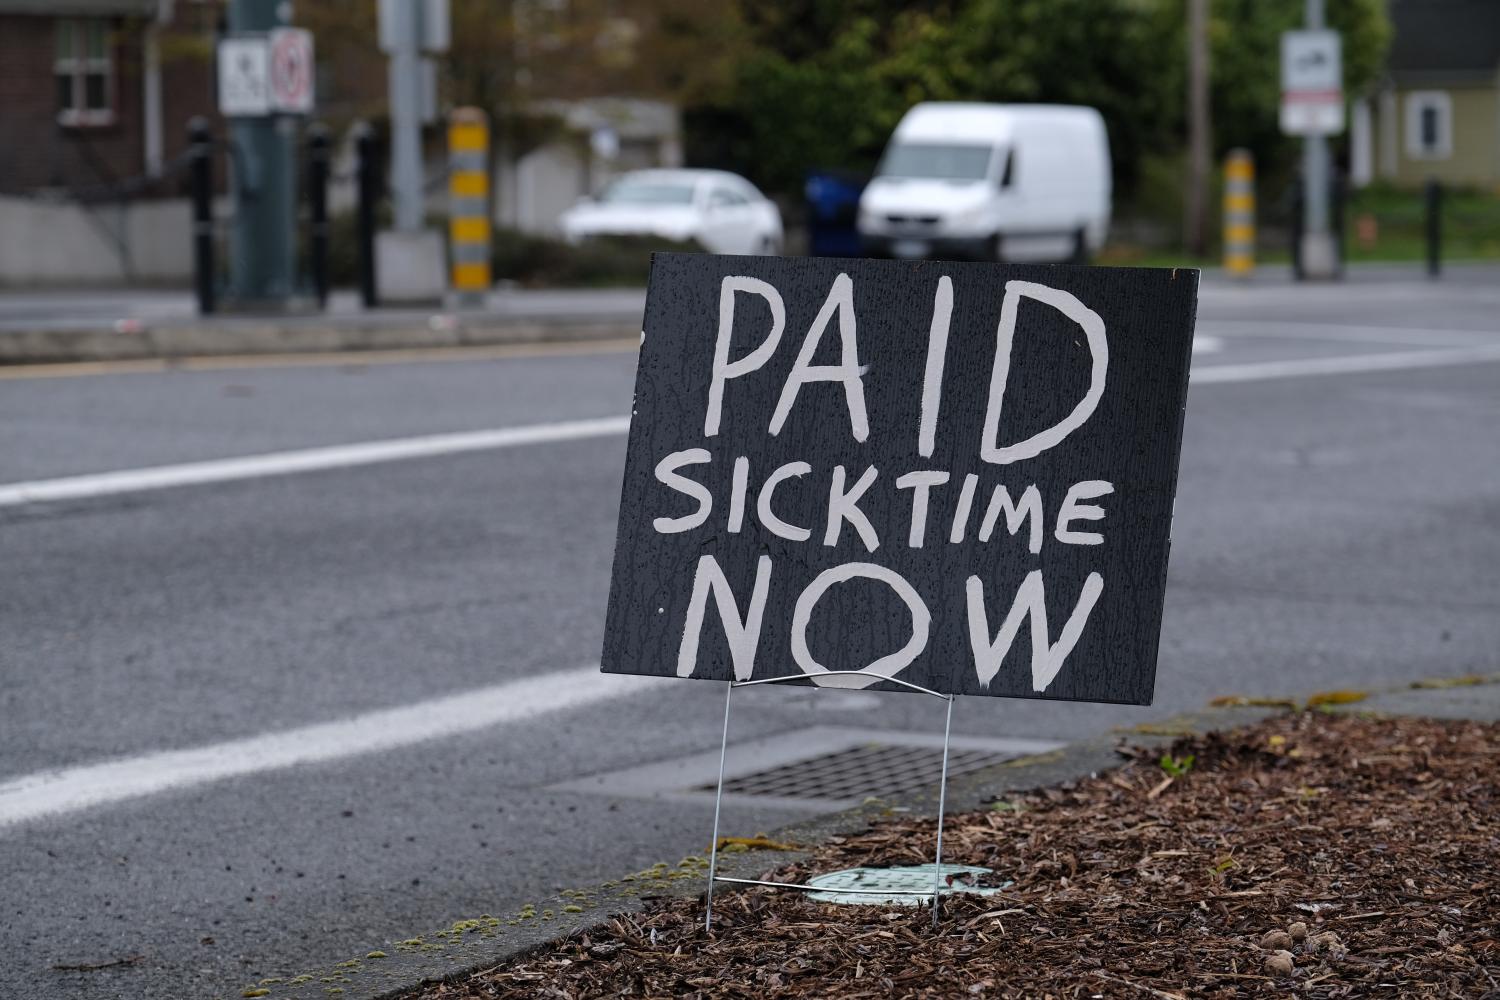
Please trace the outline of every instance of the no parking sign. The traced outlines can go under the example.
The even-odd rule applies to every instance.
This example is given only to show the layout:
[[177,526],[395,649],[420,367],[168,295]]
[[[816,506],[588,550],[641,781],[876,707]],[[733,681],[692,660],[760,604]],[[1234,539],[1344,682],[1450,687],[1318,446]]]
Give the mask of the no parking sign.
[[230,117],[257,117],[275,114],[308,114],[314,108],[314,63],[312,34],[304,28],[278,28],[264,35],[237,35],[220,41],[218,52],[219,101],[221,113]]
[[274,110],[281,113],[304,114],[311,112],[314,106],[313,41],[311,33],[305,29],[281,28],[269,33],[270,56],[269,60],[271,103]]

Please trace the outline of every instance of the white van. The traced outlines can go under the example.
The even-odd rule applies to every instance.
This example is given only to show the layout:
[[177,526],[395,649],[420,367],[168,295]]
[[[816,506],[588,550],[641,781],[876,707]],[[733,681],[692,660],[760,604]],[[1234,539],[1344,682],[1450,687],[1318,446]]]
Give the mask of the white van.
[[943,257],[1016,261],[1085,261],[1105,243],[1111,208],[1111,169],[1108,140],[1102,117],[1095,109],[1081,106],[931,102],[913,106],[898,124],[860,201],[858,227],[867,255],[906,258]]

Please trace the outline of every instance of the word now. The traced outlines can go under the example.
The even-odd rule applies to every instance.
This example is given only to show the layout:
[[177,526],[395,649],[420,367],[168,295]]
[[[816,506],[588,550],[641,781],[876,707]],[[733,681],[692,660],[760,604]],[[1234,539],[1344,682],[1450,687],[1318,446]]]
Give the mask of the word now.
[[[889,568],[866,562],[850,562],[824,570],[801,590],[792,612],[789,650],[794,663],[818,685],[861,688],[894,676],[915,661],[926,649],[933,615],[912,584]],[[1009,652],[1023,620],[1029,619],[1031,639],[1031,678],[1033,691],[1044,693],[1075,646],[1105,585],[1099,572],[1088,573],[1075,606],[1055,643],[1050,641],[1042,569],[1027,572],[997,633],[990,635],[983,580],[975,574],[966,579],[966,608],[970,649],[980,686],[987,688]],[[859,579],[871,580],[889,587],[909,610],[912,633],[905,645],[860,669],[864,676],[817,677],[829,671],[814,659],[808,647],[807,636],[812,616],[820,600],[833,586]],[[772,585],[773,567],[770,556],[760,555],[748,603],[743,612],[721,567],[712,555],[703,555],[697,562],[677,663],[677,676],[689,677],[695,671],[708,600],[711,594],[728,643],[735,680],[751,679],[760,644],[761,626]]]

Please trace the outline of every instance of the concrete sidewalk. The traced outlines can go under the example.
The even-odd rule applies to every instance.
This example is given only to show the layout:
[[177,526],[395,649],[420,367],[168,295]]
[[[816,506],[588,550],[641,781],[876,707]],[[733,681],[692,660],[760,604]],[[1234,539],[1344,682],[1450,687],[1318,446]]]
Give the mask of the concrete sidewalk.
[[[590,889],[564,890],[513,915],[481,914],[404,940],[372,945],[371,951],[326,968],[246,987],[244,995],[290,1000],[323,1000],[333,988],[342,1000],[396,1000],[426,983],[455,979],[503,962],[619,914],[639,911],[655,898],[700,895],[706,886],[706,856],[669,862]],[[1481,721],[1500,722],[1500,675],[1416,681],[1405,687],[1373,692],[1337,691],[1278,701],[1254,699],[1097,736],[1048,753],[1018,759],[950,780],[946,806],[950,814],[972,811],[1009,794],[1070,782],[1121,766],[1117,745],[1166,747],[1180,737],[1233,730],[1295,708]],[[810,852],[794,849],[864,830],[872,820],[898,811],[934,816],[937,804],[934,793],[898,802],[879,802],[801,822],[771,833],[769,839],[793,850],[754,849],[719,853],[719,874],[754,879],[769,870],[808,857]]]
[[[335,292],[326,311],[278,314],[198,316],[192,295],[184,290],[115,289],[47,290],[0,290],[0,365],[342,351],[419,349],[615,339],[639,335],[645,289],[603,289],[495,290],[480,309],[452,310],[445,307],[363,309],[353,291]],[[1452,263],[1435,282],[1417,264],[1351,265],[1342,284],[1379,285],[1401,282],[1423,287],[1500,286],[1500,265],[1489,263]],[[1229,280],[1216,267],[1203,270],[1204,297],[1338,288],[1340,283],[1296,284],[1285,265],[1267,265],[1247,280]]]
[[644,289],[575,289],[492,291],[483,307],[458,311],[439,307],[363,309],[354,293],[335,293],[326,311],[278,314],[198,316],[192,296],[181,292],[144,290],[107,290],[0,292],[0,364],[18,364],[238,355],[433,348],[598,340],[638,336],[644,304]]

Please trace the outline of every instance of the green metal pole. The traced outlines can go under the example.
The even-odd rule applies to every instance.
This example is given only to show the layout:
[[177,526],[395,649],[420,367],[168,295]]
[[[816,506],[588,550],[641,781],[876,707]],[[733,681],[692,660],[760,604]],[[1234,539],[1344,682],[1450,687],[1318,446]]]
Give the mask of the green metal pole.
[[[239,307],[253,309],[284,309],[295,290],[297,177],[296,164],[297,120],[290,115],[230,119],[231,157],[235,208],[230,267],[232,296]],[[229,33],[262,33],[288,24],[291,5],[280,0],[230,0],[228,11]]]

